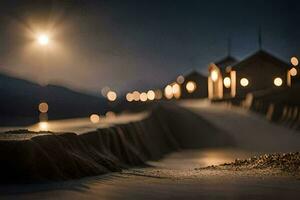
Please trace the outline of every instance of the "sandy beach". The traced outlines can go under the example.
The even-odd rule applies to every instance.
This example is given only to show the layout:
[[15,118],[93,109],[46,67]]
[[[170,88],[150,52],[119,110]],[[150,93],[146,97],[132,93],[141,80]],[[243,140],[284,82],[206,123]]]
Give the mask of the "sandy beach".
[[[213,126],[225,132],[235,139],[239,144],[231,147],[205,148],[197,150],[185,150],[167,154],[161,159],[157,161],[147,161],[149,167],[125,169],[119,172],[67,181],[40,184],[34,183],[23,185],[14,184],[0,185],[1,199],[184,199],[225,199],[298,199],[300,195],[300,187],[299,176],[275,168],[238,170],[234,169],[208,168],[204,167],[225,163],[234,162],[237,158],[244,159],[272,152],[292,152],[299,151],[299,135],[292,131],[270,123],[259,116],[239,108],[229,108],[225,106],[208,104],[202,101],[188,102],[189,107],[185,106],[186,102],[182,102],[181,106],[208,120]],[[257,129],[249,135],[250,127],[255,125]],[[282,140],[270,140],[275,135]],[[235,125],[241,128],[234,129]]]

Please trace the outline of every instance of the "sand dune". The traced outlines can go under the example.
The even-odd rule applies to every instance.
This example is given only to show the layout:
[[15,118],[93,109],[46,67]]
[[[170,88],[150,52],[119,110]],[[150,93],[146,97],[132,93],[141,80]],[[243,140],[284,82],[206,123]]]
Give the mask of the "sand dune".
[[116,125],[111,127],[99,129],[82,134],[70,133],[37,135],[26,139],[8,140],[0,140],[0,146],[1,172],[1,182],[25,182],[48,181],[74,179],[86,176],[98,175],[118,171],[129,167],[146,165],[146,160],[157,160],[167,153],[181,149],[202,148],[209,147],[234,146],[234,141],[228,134],[216,128],[207,121],[192,112],[180,107],[172,105],[163,105],[153,109],[148,117],[140,121]]

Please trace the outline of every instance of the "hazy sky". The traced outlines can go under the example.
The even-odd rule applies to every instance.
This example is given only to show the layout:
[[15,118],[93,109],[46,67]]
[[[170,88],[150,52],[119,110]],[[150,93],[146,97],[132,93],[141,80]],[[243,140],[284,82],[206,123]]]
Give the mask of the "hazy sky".
[[[206,73],[208,64],[227,55],[227,39],[230,35],[232,42],[232,55],[241,59],[257,50],[258,46],[257,37],[258,27],[262,26],[263,38],[263,48],[287,61],[291,55],[300,55],[300,2],[285,0],[225,0],[201,0],[193,1],[185,0],[177,1],[173,0],[147,1],[140,0],[134,1],[90,1],[76,0],[72,1],[14,0],[1,0],[0,5],[0,71],[41,83],[54,83],[64,85],[72,88],[94,92],[98,91],[105,86],[109,86],[120,92],[131,90],[137,88],[149,88],[163,84],[180,74],[193,69]],[[36,35],[44,32],[49,33],[51,39],[49,47],[43,48],[35,43]]]

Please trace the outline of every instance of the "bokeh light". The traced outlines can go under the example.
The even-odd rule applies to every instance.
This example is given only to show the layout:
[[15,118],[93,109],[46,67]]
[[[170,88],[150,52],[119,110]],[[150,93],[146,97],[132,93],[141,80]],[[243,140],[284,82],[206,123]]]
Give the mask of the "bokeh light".
[[166,98],[169,99],[173,98],[173,89],[171,85],[167,85],[165,88],[164,93]]
[[246,78],[242,78],[240,81],[241,86],[245,87],[249,85],[249,80]]
[[294,66],[298,66],[299,62],[297,57],[292,57],[291,60],[292,65]]
[[109,91],[107,94],[107,99],[110,101],[115,101],[117,99],[117,95],[116,92],[112,91]]
[[139,101],[140,99],[140,93],[137,91],[135,91],[132,93],[134,101]]
[[134,100],[133,95],[132,93],[127,93],[126,95],[126,99],[128,102],[132,102]]
[[180,75],[179,75],[176,80],[178,84],[183,84],[185,80],[184,76]]
[[188,81],[190,82],[187,82],[186,87],[186,91],[187,89],[188,93],[191,93],[195,91],[197,86],[196,87],[196,83],[192,81]]
[[231,79],[229,77],[225,77],[223,81],[225,88],[230,88],[231,84]]
[[148,100],[154,100],[155,98],[155,92],[153,90],[149,90],[147,93],[147,96]]
[[38,108],[41,113],[47,113],[49,108],[48,104],[45,102],[43,102],[39,104]]
[[279,87],[283,84],[283,80],[279,77],[276,77],[274,80],[274,85],[278,87]]
[[296,76],[297,74],[297,69],[294,67],[290,69],[290,75],[292,76]]
[[90,116],[90,121],[95,124],[95,123],[99,123],[100,119],[100,116],[97,114],[93,114],[91,115]]
[[181,94],[180,85],[176,83],[172,86],[172,91],[175,98],[180,98]]
[[144,92],[143,91],[140,95],[140,100],[143,102],[147,101],[148,98],[146,93]]

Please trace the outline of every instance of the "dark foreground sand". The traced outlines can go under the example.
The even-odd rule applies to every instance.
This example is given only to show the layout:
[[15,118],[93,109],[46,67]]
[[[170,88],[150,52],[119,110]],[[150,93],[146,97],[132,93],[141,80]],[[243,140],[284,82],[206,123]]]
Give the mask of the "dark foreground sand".
[[[208,168],[204,169],[195,169],[188,166],[194,167],[195,163],[194,161],[200,159],[197,157],[191,158],[203,153],[197,151],[192,154],[189,152],[182,152],[171,156],[172,163],[167,157],[165,160],[155,163],[163,167],[137,168],[124,171],[120,173],[115,173],[99,176],[86,178],[74,181],[70,181],[48,184],[14,185],[0,187],[1,199],[89,199],[93,200],[98,199],[111,199],[115,200],[120,199],[300,199],[300,181],[299,177],[274,169],[231,170],[215,169]],[[191,159],[184,159],[186,166],[181,168],[171,169],[177,161],[180,167],[183,157],[188,157]],[[219,157],[212,157],[217,160]]]

